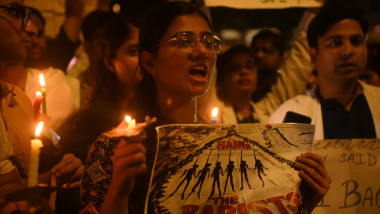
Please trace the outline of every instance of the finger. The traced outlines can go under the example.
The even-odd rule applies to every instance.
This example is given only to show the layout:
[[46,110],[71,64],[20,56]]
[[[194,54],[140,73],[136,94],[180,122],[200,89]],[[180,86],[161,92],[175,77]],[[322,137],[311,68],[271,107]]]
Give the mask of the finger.
[[[298,162],[296,162],[296,167],[300,169],[300,176],[304,181],[304,178],[306,182],[312,186],[316,186],[321,187],[325,189],[326,188],[328,189],[330,185],[331,181],[330,177],[325,172],[326,176],[322,176],[316,171],[308,166]],[[301,174],[303,174],[303,177],[301,177]],[[314,188],[314,189],[318,189],[319,190],[318,188]]]
[[316,182],[307,174],[302,170],[299,173],[299,175],[304,182],[319,196],[322,197],[326,194],[329,188],[329,184],[328,186],[322,186],[320,185]]
[[317,155],[309,153],[308,155],[304,155],[298,156],[296,158],[296,162],[300,163],[318,172],[321,176],[325,177],[327,176],[327,172],[325,168],[324,164],[321,158]]
[[141,153],[135,153],[137,154],[130,155],[126,157],[119,159],[113,163],[117,166],[115,167],[120,167],[124,169],[133,167],[137,165],[144,164],[145,164],[146,160],[146,158],[145,154]]
[[81,183],[81,180],[74,182],[65,184],[64,186],[63,184],[63,187],[72,188],[76,188],[80,187]]
[[70,176],[75,173],[82,165],[81,161],[77,158],[75,158],[71,160],[71,162],[63,167],[62,167],[54,173],[54,174],[58,177],[56,178],[66,176],[72,177]]
[[53,172],[51,173],[56,173],[64,168],[72,162],[75,158],[76,157],[72,154],[67,154],[65,155],[64,155],[59,163],[53,167],[51,171]]
[[75,172],[72,176],[71,174],[70,180],[66,183],[71,183],[75,182],[80,181],[81,178],[83,174],[84,170],[84,166],[82,164]]
[[119,143],[118,147],[115,150],[114,154],[114,158],[117,159],[132,155],[137,153],[141,153],[145,155],[146,153],[146,151],[145,146],[139,143],[137,144],[124,144],[124,145]]
[[319,155],[312,153],[303,153],[299,156],[306,158],[314,160],[314,161],[319,163],[319,164],[323,165],[323,163],[324,163],[322,159]]

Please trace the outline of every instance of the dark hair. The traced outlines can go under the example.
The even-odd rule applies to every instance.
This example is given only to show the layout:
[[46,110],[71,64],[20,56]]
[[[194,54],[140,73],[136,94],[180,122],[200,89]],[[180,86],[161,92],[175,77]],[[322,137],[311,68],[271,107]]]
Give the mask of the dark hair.
[[117,16],[112,20],[111,20],[106,24],[104,28],[105,30],[102,36],[102,56],[96,71],[94,75],[94,83],[92,86],[92,91],[89,99],[89,103],[94,102],[99,96],[99,94],[106,93],[112,94],[113,100],[115,102],[117,102],[124,98],[125,94],[125,90],[119,88],[120,84],[118,84],[119,80],[115,72],[110,71],[105,64],[104,59],[112,60],[116,57],[116,53],[119,47],[125,42],[130,39],[132,31],[132,27],[138,27],[137,22],[133,19],[129,17],[123,17]]
[[151,116],[157,116],[156,93],[155,84],[153,78],[144,68],[141,64],[141,56],[142,52],[147,51],[153,54],[157,53],[159,44],[163,36],[172,23],[174,19],[182,15],[197,14],[205,20],[212,31],[211,23],[207,17],[200,9],[189,3],[180,1],[175,1],[157,5],[148,12],[144,18],[142,23],[139,35],[139,50],[140,64],[143,80],[137,84],[136,96],[135,99],[138,100],[134,103],[141,114],[141,120],[147,113]]
[[229,61],[238,53],[245,53],[251,56],[252,56],[252,54],[251,49],[244,45],[238,45],[229,49],[222,54],[219,55],[218,58],[216,65],[217,71],[217,78],[216,82],[217,90],[217,95],[221,100],[225,101],[224,95],[225,93],[223,83],[227,75],[231,72],[228,65],[232,62]]
[[368,21],[364,18],[362,9],[352,1],[348,0],[330,0],[332,1],[327,1],[315,18],[311,21],[308,27],[307,32],[307,39],[309,46],[318,49],[318,37],[325,35],[328,30],[335,24],[340,21],[344,19],[352,19],[358,21],[360,25],[364,35],[366,35],[369,26]]
[[251,45],[250,44],[251,49],[253,49],[254,43],[258,40],[270,40],[273,44],[274,48],[276,48],[279,52],[280,55],[283,55],[285,51],[286,45],[286,43],[284,38],[281,33],[276,33],[271,30],[267,29],[264,29],[262,30],[252,38]]
[[371,70],[378,74],[380,77],[380,62],[378,61],[373,60],[372,58],[368,58],[367,62],[366,69]]
[[89,42],[92,42],[94,38],[96,31],[105,27],[105,25],[111,20],[118,16],[112,12],[100,10],[96,10],[94,11],[89,13],[83,20],[81,25],[81,29],[83,34],[84,39]]

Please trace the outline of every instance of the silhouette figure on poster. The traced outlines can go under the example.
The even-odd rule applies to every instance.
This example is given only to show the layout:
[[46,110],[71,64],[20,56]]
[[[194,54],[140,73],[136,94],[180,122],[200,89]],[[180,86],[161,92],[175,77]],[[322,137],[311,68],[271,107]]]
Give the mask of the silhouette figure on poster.
[[227,178],[226,178],[224,190],[223,195],[225,194],[228,183],[229,178],[230,180],[230,182],[233,192],[235,192],[234,188],[233,179],[233,175],[232,173],[235,168],[234,165],[234,161],[231,161],[231,151],[230,149],[229,162],[225,171],[226,174],[227,172]]
[[243,160],[242,155],[242,149],[241,152],[241,161],[240,165],[241,179],[241,186],[240,190],[243,190],[244,189],[244,185],[243,174],[244,174],[245,179],[249,188],[252,189],[249,183],[247,172],[247,167],[249,170],[249,168],[245,160]]
[[260,160],[256,158],[255,151],[254,152],[255,164],[254,173],[256,170],[257,169],[258,176],[262,182],[262,187],[264,187],[264,183],[265,184],[262,178],[261,174],[263,174],[265,177],[266,175],[264,171],[264,168],[268,170],[268,169],[264,167],[264,166]]
[[199,189],[197,193],[198,199],[200,198],[200,194],[202,187],[202,186],[207,175],[210,177],[210,168],[211,164],[209,163],[208,162],[212,150],[210,150],[210,153],[204,166],[198,173],[195,177],[196,179],[198,176],[198,180],[197,183],[193,186],[192,190],[186,198],[186,199],[193,193],[194,193],[198,185],[200,185]]
[[215,183],[217,183],[219,194],[220,198],[221,196],[220,181],[219,177],[221,172],[222,176],[223,176],[223,170],[221,166],[221,162],[217,161],[213,170],[211,178],[212,177],[214,177],[212,189],[211,193],[208,199],[209,200],[213,195],[215,191]]
[[[198,160],[198,158],[195,163],[194,163],[192,168],[185,170],[181,177],[186,176],[183,179],[174,191],[174,192],[170,194],[167,198],[171,197],[182,185],[185,181],[185,179],[187,183],[186,184],[181,195],[181,199],[183,200],[184,199],[184,195],[187,188],[189,184],[192,179],[193,175],[195,178],[196,174],[196,169],[197,169],[199,165],[196,164]],[[199,156],[198,157],[199,159]]]

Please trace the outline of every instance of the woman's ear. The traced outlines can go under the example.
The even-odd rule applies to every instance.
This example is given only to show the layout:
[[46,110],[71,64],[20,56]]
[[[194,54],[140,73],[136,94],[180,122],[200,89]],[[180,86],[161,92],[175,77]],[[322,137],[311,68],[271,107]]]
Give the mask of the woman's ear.
[[112,59],[104,58],[103,61],[104,59],[104,63],[107,68],[108,69],[113,72],[116,72],[116,70],[114,66],[113,60]]
[[309,52],[311,63],[314,69],[316,69],[316,61],[317,61],[316,59],[318,52],[316,48],[310,47]]
[[143,51],[141,55],[140,61],[141,59],[141,64],[146,71],[153,76],[154,74],[154,55],[151,53],[147,51]]

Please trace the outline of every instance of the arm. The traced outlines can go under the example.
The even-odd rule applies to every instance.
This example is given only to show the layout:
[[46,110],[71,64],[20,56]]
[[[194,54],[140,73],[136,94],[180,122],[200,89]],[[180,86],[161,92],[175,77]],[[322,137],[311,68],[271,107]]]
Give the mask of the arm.
[[81,25],[84,13],[84,0],[66,0],[65,5],[66,12],[65,17],[64,23],[63,24],[63,28],[69,40],[73,43],[78,43],[79,41],[79,36],[81,28]]
[[299,170],[299,176],[301,177],[302,181],[306,183],[306,188],[305,195],[303,195],[303,201],[304,207],[307,211],[307,213],[311,213],[312,211],[323,198],[326,194],[330,187],[331,179],[328,175],[321,157],[315,154],[311,153],[306,153],[296,157],[295,165]]
[[128,207],[129,195],[134,187],[135,181],[135,177],[139,174],[145,172],[147,169],[145,156],[146,152],[145,147],[140,143],[129,143],[124,140],[122,140],[117,147],[115,151],[114,155],[111,159],[113,164],[113,174],[110,186],[101,209],[101,213],[107,213],[122,214],[128,213]]
[[306,36],[306,30],[309,23],[315,15],[310,10],[306,10],[302,17],[293,37],[291,44],[291,48],[286,57],[283,66],[279,69],[280,73],[276,83],[271,88],[267,95],[257,103],[256,103],[262,111],[267,112],[268,117],[285,101],[303,92],[306,88],[306,82],[312,70],[309,53],[309,48]]

